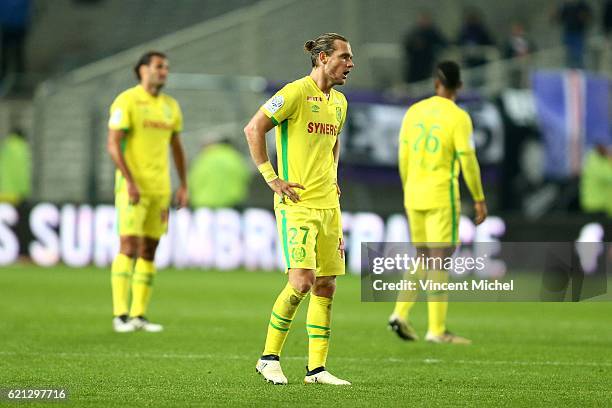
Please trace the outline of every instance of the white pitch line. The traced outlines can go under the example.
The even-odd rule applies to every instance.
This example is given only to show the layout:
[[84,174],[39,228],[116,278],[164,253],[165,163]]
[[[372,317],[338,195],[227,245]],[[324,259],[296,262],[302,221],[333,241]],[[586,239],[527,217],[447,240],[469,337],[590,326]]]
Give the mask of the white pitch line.
[[[612,362],[605,361],[601,362],[577,361],[531,361],[509,360],[446,360],[426,358],[424,359],[405,359],[394,357],[375,359],[377,358],[333,357],[333,360],[352,362],[366,362],[379,363],[383,362],[392,363],[407,363],[440,364],[451,365],[455,364],[474,365],[503,365],[526,366],[574,366],[597,367],[612,367]],[[61,352],[57,353],[39,352],[40,353],[26,352],[0,351],[0,355],[9,356],[50,356],[62,358],[89,358],[94,357],[132,359],[183,359],[187,360],[206,359],[218,359],[220,358],[234,360],[256,361],[257,355],[200,354],[169,353],[155,354],[131,353],[83,353]],[[284,356],[282,360],[305,360],[307,356]]]

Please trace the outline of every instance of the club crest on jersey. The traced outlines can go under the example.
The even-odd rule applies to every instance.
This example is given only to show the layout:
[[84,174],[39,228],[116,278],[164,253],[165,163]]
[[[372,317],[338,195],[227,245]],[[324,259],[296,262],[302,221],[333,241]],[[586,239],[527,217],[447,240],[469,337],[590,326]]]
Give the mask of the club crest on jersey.
[[300,246],[301,247],[294,247],[291,254],[292,258],[295,262],[300,262],[304,261],[306,254],[306,252],[304,248]]
[[264,104],[264,108],[269,112],[272,114],[276,113],[284,104],[284,97],[281,95],[276,95],[270,99]]
[[342,109],[340,107],[336,107],[336,117],[339,123],[340,121],[341,123],[342,117]]
[[166,117],[166,119],[170,120],[172,117],[172,111],[168,105],[164,105],[164,113]]
[[319,112],[320,108],[318,105],[314,104],[313,106],[312,104],[311,111],[315,113]]

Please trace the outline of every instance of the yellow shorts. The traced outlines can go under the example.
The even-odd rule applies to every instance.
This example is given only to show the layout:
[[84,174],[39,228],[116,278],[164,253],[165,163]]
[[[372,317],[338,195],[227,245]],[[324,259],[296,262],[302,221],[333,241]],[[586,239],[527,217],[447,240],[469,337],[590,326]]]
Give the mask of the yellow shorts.
[[341,213],[339,208],[329,209],[314,209],[297,206],[290,206],[279,202],[275,208],[277,227],[287,269],[298,268],[315,270],[315,276],[333,276],[345,274],[345,265],[344,252],[340,250],[340,245],[343,235],[341,221]]
[[410,229],[411,242],[414,244],[429,244],[425,246],[441,246],[439,244],[451,244],[452,247],[459,243],[458,233],[459,219],[460,216],[459,205],[452,207],[446,207],[423,210],[407,209],[407,213]]
[[170,194],[154,195],[141,195],[139,203],[135,205],[129,204],[129,197],[127,193],[120,193],[115,196],[115,205],[117,216],[117,223],[118,231],[120,236],[131,236],[146,237],[159,240],[163,234],[167,231],[170,200]]

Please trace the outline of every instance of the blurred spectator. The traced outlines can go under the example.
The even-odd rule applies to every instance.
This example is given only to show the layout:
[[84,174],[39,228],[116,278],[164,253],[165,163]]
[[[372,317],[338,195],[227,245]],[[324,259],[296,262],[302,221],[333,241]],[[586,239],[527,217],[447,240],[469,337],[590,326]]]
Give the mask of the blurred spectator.
[[30,0],[0,0],[0,24],[1,28],[0,59],[0,82],[6,79],[7,75],[12,73],[17,74],[17,81],[20,80],[19,76],[25,73],[25,42],[29,26],[30,18]]
[[233,147],[229,140],[221,140],[223,141],[205,146],[192,163],[188,177],[190,189],[190,197],[191,205],[196,208],[200,207],[217,208],[238,206],[243,203],[247,196],[250,177],[250,171],[245,157]]
[[464,56],[464,64],[466,68],[470,68],[484,64],[487,62],[486,50],[483,50],[482,46],[493,46],[494,42],[482,19],[480,11],[476,9],[467,9],[464,15],[464,21],[459,33],[457,41],[458,45],[465,48],[462,52]]
[[410,83],[427,79],[432,78],[434,64],[440,51],[448,44],[444,36],[434,24],[429,13],[424,12],[419,15],[416,27],[407,33],[403,43],[405,58],[405,72],[404,76],[405,82]]
[[512,88],[522,88],[526,86],[529,55],[535,51],[535,45],[526,34],[523,24],[519,22],[513,22],[511,26],[510,34],[504,42],[502,50],[503,58],[515,60],[511,64],[509,74],[509,81]]
[[554,16],[562,27],[562,41],[566,49],[566,61],[568,67],[582,69],[584,66],[585,40],[587,31],[590,25],[592,18],[592,12],[590,6],[584,0],[567,0],[555,12]]
[[31,189],[31,156],[30,147],[24,136],[23,132],[18,129],[14,129],[0,145],[0,202],[7,202],[12,204],[17,207],[30,197]]
[[26,243],[31,241],[31,233],[29,227],[29,220],[30,206],[27,200],[31,194],[31,157],[30,146],[26,140],[23,132],[19,129],[15,128],[9,134],[0,144],[0,203],[5,202],[13,205],[16,209],[19,217],[15,229],[20,245],[20,255],[27,255],[27,247]]
[[609,40],[612,33],[612,0],[607,0],[604,6],[603,18],[602,23],[602,29],[604,34]]
[[527,56],[535,50],[535,45],[528,37],[522,23],[518,22],[513,22],[511,26],[510,34],[505,41],[503,48],[503,54],[504,58],[518,58]]
[[612,196],[612,157],[608,152],[605,146],[599,144],[587,154],[585,160],[580,183],[580,201],[582,209],[586,212],[593,213],[607,213],[608,217],[612,217],[612,203],[610,199]]

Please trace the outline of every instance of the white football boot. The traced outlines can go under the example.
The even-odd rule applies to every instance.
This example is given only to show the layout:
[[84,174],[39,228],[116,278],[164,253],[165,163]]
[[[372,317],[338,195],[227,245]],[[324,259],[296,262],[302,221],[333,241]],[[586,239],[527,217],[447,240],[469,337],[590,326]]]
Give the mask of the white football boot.
[[145,317],[142,316],[138,317],[130,318],[129,323],[135,328],[133,329],[139,331],[152,332],[160,332],[164,330],[162,325],[149,322]]
[[441,343],[452,344],[460,344],[467,345],[472,344],[471,340],[454,334],[448,331],[441,335],[434,335],[428,331],[426,335],[425,340],[429,342],[441,344]]
[[258,359],[256,366],[256,371],[263,376],[266,381],[275,385],[286,385],[288,382],[283,372],[279,361],[275,360],[266,360]]
[[113,330],[118,333],[134,332],[135,330],[134,326],[128,321],[126,317],[118,316],[114,317],[112,322]]
[[308,372],[304,379],[304,384],[317,384],[340,385],[351,385],[351,383],[345,380],[336,377],[327,371],[326,371],[324,367],[320,367],[320,372],[318,368],[314,370],[310,375]]

